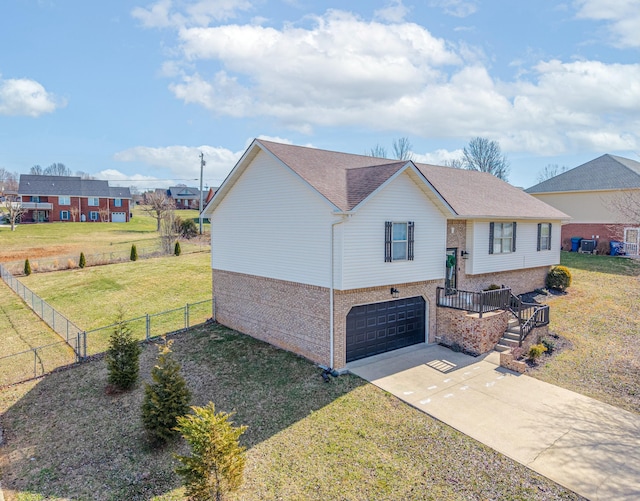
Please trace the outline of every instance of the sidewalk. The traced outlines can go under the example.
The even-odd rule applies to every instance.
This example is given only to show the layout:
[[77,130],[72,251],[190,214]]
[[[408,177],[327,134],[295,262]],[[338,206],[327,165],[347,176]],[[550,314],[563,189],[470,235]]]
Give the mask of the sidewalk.
[[640,499],[640,415],[629,412],[524,375],[520,375],[499,367],[497,353],[475,358],[435,345],[420,345],[349,364],[348,370],[417,408],[562,485],[591,500],[621,500],[628,501]]

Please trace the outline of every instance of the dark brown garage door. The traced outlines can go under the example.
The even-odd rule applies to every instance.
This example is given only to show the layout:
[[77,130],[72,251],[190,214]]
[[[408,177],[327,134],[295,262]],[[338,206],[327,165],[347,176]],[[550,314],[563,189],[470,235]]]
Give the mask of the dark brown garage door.
[[346,361],[348,362],[397,349],[425,341],[425,301],[421,296],[404,299],[353,307],[347,315],[346,336]]

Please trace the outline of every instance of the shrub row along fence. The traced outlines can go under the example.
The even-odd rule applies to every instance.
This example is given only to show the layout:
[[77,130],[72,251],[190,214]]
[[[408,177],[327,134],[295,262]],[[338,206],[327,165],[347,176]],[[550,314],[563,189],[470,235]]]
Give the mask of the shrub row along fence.
[[[51,257],[45,257],[29,259],[32,272],[45,272],[79,268],[80,253],[79,254]],[[102,253],[85,254],[86,267],[119,263],[129,261],[131,256],[131,248]],[[154,246],[142,247],[136,246],[138,259],[145,259],[167,255],[158,244]],[[24,271],[25,260],[6,262],[3,264],[6,269],[14,275],[23,275]],[[182,251],[182,254],[187,254],[199,252],[210,251],[209,243],[190,243],[188,247]]]
[[[14,277],[4,266],[0,263],[0,277],[35,313],[61,337],[60,341],[37,347],[17,353],[0,356],[0,386],[18,383],[44,375],[59,367],[82,360],[88,356],[104,352],[108,349],[110,335],[116,324],[106,326],[87,331],[83,330],[57,311],[45,301]],[[183,307],[177,308],[122,321],[132,332],[135,339],[142,341],[159,337],[165,334],[179,331],[204,322],[212,317],[213,304],[212,299],[187,304]]]

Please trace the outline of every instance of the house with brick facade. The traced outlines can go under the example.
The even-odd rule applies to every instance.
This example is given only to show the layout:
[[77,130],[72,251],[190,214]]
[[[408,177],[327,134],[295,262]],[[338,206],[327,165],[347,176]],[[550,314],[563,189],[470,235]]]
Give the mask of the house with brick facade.
[[[543,287],[549,267],[560,262],[560,227],[567,215],[491,175],[485,173],[288,145],[257,139],[249,147],[204,210],[211,222],[214,313],[217,322],[301,355],[327,367],[342,369],[351,361],[419,343],[458,344],[468,351],[483,352],[493,348],[507,329],[508,320],[504,298]],[[500,290],[483,292],[495,284]]]
[[198,188],[183,185],[179,186],[174,186],[167,189],[156,189],[155,192],[163,194],[174,202],[176,209],[199,209],[200,201],[200,191]]
[[571,217],[571,221],[563,226],[561,236],[563,248],[570,251],[572,245],[571,239],[575,237],[598,242],[620,241],[624,243],[624,250],[627,255],[639,255],[640,245],[640,162],[617,156],[606,154],[542,182],[527,189],[526,192],[565,213]]
[[68,176],[20,175],[18,193],[22,206],[25,211],[21,219],[23,223],[28,222],[129,222],[130,212],[131,193],[129,187],[110,187],[108,181],[101,180],[84,179],[80,177]]

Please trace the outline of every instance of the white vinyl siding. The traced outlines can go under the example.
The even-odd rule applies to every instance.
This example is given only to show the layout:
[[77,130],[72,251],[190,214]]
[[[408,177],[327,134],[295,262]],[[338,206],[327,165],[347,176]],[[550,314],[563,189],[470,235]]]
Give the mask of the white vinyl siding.
[[[615,208],[620,204],[621,196],[621,192],[617,191],[594,191],[592,192],[575,192],[540,194],[532,194],[533,196],[565,213],[571,217],[570,223],[624,223],[628,221],[628,214],[624,214]],[[637,197],[640,190],[634,190]]]
[[490,221],[467,221],[466,247],[470,254],[468,259],[464,261],[465,271],[470,275],[555,265],[560,262],[560,221],[552,221],[551,236],[551,249],[546,252],[537,252],[538,225],[539,221],[517,221],[517,232],[516,251],[506,254],[488,253],[489,245]]
[[[444,279],[446,244],[446,218],[411,178],[409,174],[405,172],[385,186],[361,207],[354,215],[341,225],[342,268],[336,276],[336,288],[341,290],[440,279]],[[414,221],[414,260],[405,260],[388,262],[384,261],[385,221],[401,222],[406,221]]]
[[212,255],[212,268],[326,287],[330,287],[330,249],[331,223],[337,218],[332,213],[333,207],[295,174],[264,152],[260,152],[211,215]]

